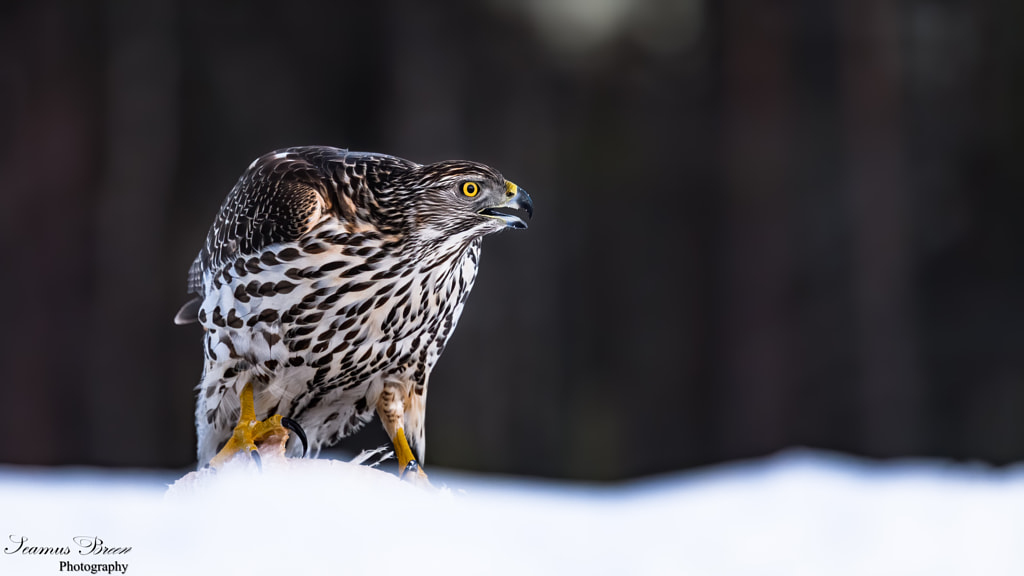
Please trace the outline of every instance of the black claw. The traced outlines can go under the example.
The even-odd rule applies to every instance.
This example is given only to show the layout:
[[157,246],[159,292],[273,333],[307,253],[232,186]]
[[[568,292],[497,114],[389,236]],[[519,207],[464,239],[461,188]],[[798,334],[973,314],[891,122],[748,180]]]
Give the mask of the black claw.
[[281,425],[285,428],[295,433],[300,439],[303,449],[302,457],[305,457],[308,451],[308,444],[306,434],[300,425],[294,420],[290,418],[284,417],[281,420]]
[[262,464],[262,460],[258,450],[251,450],[249,453],[254,462],[255,462],[260,473],[263,471]]
[[412,474],[415,476],[420,469],[420,466],[416,460],[411,460],[407,465],[400,475],[400,477],[405,477],[406,474]]

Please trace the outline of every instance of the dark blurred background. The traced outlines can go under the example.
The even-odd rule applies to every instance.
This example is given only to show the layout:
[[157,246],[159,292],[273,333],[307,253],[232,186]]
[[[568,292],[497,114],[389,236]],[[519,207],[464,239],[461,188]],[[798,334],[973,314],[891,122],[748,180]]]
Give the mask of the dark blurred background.
[[429,465],[570,478],[617,479],[754,456],[801,444],[877,457],[935,456],[1003,463],[1024,458],[1024,268],[1021,263],[1024,163],[1024,4],[1014,1],[485,0],[340,2],[88,2],[40,0],[0,6],[0,319],[0,463],[185,467],[194,462],[193,395],[201,370],[200,330],[171,323],[185,297],[185,276],[221,201],[246,166],[261,153],[290,145],[323,144],[389,153],[422,162],[461,157],[491,164],[533,194],[537,211],[529,230],[487,238],[477,287],[431,382],[427,427]]

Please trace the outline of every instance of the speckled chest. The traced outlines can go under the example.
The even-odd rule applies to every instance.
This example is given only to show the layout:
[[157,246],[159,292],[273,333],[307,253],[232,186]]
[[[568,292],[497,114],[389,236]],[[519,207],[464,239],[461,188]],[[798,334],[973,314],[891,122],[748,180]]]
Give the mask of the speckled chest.
[[396,239],[371,232],[326,229],[294,245],[270,247],[258,256],[238,259],[209,278],[199,317],[206,330],[207,376],[220,373],[222,383],[240,375],[263,385],[263,411],[277,412],[297,419],[328,404],[333,411],[362,413],[371,409],[363,396],[373,381],[398,381],[414,393],[423,393],[426,379],[455,327],[476,276],[480,244],[478,240],[446,250],[418,250]]

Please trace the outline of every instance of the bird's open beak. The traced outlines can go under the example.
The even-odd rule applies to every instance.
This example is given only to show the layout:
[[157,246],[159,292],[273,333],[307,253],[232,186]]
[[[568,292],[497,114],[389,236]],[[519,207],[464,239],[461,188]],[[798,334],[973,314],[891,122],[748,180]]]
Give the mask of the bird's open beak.
[[507,227],[522,229],[528,228],[526,222],[519,216],[498,211],[498,209],[506,209],[521,210],[526,212],[528,218],[532,218],[533,210],[533,205],[532,200],[528,194],[514,183],[506,181],[505,188],[505,202],[492,207],[486,208],[480,211],[480,214],[490,217],[498,219],[503,221]]

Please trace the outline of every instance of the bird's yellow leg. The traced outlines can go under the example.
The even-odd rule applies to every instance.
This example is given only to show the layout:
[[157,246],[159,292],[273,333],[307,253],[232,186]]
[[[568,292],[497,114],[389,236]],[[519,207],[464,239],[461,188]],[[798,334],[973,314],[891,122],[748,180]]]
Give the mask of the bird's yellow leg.
[[[413,454],[403,427],[405,403],[400,392],[393,387],[387,386],[382,392],[377,404],[377,411],[382,423],[392,442],[399,465],[399,476],[429,483],[427,477]],[[414,469],[413,477],[406,474]]]
[[400,470],[404,471],[409,464],[415,459],[413,455],[403,428],[398,428],[393,439],[393,443],[398,461]]
[[399,477],[429,486],[429,481],[427,476],[422,467],[416,460],[412,452],[403,428],[399,427],[392,438],[392,442],[395,449],[395,453],[399,464]]
[[253,391],[251,383],[246,383],[240,395],[240,401],[241,407],[239,419],[230,438],[223,448],[211,460],[210,465],[215,468],[219,468],[241,451],[258,454],[256,444],[273,436],[282,436],[286,440],[288,436],[288,430],[282,426],[282,415],[275,415],[261,421],[256,419],[255,412]]

